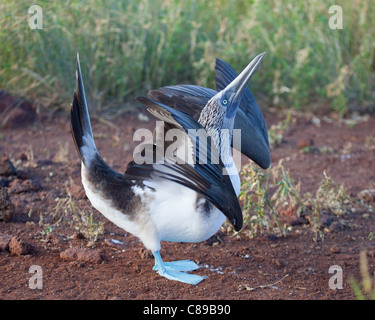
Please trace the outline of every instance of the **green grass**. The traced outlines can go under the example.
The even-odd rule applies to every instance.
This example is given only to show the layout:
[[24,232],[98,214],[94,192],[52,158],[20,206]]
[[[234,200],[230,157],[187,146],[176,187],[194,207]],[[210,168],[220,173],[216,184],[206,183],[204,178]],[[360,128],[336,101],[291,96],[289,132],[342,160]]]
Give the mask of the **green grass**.
[[[33,99],[48,107],[62,107],[67,110],[70,103],[75,81],[75,53],[79,51],[90,104],[96,109],[112,106],[134,105],[134,97],[158,86],[180,83],[191,83],[213,87],[215,56],[226,60],[239,71],[258,53],[266,51],[267,55],[251,85],[257,97],[267,97],[270,104],[300,108],[308,108],[311,103],[329,105],[343,114],[348,110],[366,111],[374,108],[375,30],[372,26],[375,16],[375,7],[365,0],[335,2],[331,1],[273,0],[200,1],[154,0],[125,1],[117,0],[97,0],[37,1],[43,9],[43,30],[31,30],[28,26],[28,9],[35,1],[3,0],[0,5],[0,88]],[[328,26],[329,15],[328,10],[331,4],[341,5],[344,13],[343,30],[331,30]]]

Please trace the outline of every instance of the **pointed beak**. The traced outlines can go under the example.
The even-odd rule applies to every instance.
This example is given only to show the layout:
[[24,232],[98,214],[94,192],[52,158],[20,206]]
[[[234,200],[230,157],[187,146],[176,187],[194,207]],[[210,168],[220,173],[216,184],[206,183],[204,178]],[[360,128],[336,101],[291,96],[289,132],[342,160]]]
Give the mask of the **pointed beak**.
[[253,59],[247,67],[238,75],[234,69],[227,63],[219,59],[216,62],[216,74],[215,79],[217,90],[221,90],[225,93],[227,97],[232,97],[232,102],[229,98],[229,103],[232,103],[227,110],[227,117],[229,112],[229,116],[236,115],[235,118],[234,128],[241,130],[241,143],[233,146],[247,156],[264,169],[267,169],[270,165],[270,151],[267,126],[264,119],[261,111],[255,99],[247,85],[252,76],[258,67],[265,54],[263,53]]
[[229,103],[228,105],[226,114],[229,119],[235,116],[236,112],[250,80],[260,64],[265,54],[265,52],[255,57],[243,71],[223,90],[223,94],[227,99]]

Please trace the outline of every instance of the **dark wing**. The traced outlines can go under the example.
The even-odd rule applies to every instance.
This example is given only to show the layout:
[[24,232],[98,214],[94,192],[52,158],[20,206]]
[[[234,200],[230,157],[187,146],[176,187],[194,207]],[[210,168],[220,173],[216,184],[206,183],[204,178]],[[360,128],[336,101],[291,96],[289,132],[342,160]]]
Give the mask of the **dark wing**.
[[[184,131],[190,138],[196,154],[196,163],[193,165],[186,163],[181,164],[165,162],[157,165],[130,163],[125,173],[129,178],[140,177],[144,180],[157,177],[169,180],[187,187],[197,192],[218,208],[230,220],[236,231],[242,228],[243,220],[241,208],[230,179],[229,175],[223,175],[224,166],[221,161],[217,152],[210,152],[215,149],[211,141],[211,137],[207,135],[204,137],[195,135],[198,130],[205,132],[204,128],[192,117],[186,113],[145,97],[139,97],[137,100],[147,106],[148,110],[158,118],[179,129]],[[204,163],[201,163],[200,159],[205,159]]]
[[[234,129],[241,129],[241,152],[247,156],[263,168],[268,168],[270,164],[270,154],[267,127],[262,114],[250,90],[246,88],[245,94],[241,102],[235,118]],[[148,93],[149,97],[168,106],[183,112],[198,120],[201,112],[207,103],[219,91],[195,85],[174,85],[152,90]],[[215,78],[217,90],[221,90],[231,83],[238,75],[228,64],[218,58],[216,61],[216,74]]]
[[158,88],[160,89],[152,90],[147,94],[150,98],[175,109],[183,112],[198,120],[202,110],[210,99],[217,93],[215,90],[194,85],[175,85],[173,86],[169,86]]

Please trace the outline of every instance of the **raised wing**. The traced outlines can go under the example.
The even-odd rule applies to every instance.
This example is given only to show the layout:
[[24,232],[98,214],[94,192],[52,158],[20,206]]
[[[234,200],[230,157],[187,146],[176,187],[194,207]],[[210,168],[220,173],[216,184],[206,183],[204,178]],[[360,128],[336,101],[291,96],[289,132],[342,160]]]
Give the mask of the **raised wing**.
[[[241,152],[247,156],[263,168],[268,168],[270,164],[270,154],[267,127],[262,114],[250,90],[247,87],[245,93],[241,102],[235,118],[234,129],[241,129]],[[149,97],[163,104],[185,113],[198,120],[201,112],[207,103],[219,91],[195,85],[175,85],[158,88],[160,89],[152,90],[148,93]],[[238,75],[230,65],[219,59],[216,59],[216,73],[215,80],[217,90],[222,90],[234,80]]]
[[[145,179],[158,177],[169,180],[189,188],[195,191],[204,197],[226,215],[237,231],[242,228],[243,220],[241,208],[234,190],[229,175],[223,175],[224,166],[210,138],[207,134],[202,140],[202,135],[196,135],[198,130],[205,132],[204,128],[192,117],[188,114],[177,109],[163,104],[157,101],[144,97],[139,97],[137,100],[147,106],[148,110],[157,117],[174,127],[179,129],[186,133],[191,141],[196,158],[195,164],[183,163],[170,163],[167,161],[162,164],[153,165],[149,164],[138,164],[133,161],[129,164],[125,174],[130,178],[136,178]],[[206,160],[201,164],[201,159]]]

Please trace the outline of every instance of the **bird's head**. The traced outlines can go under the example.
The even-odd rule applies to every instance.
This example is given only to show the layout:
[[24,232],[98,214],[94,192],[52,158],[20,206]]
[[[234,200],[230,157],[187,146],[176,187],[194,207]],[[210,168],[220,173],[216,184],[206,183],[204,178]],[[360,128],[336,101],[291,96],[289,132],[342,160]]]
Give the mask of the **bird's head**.
[[232,120],[235,116],[242,98],[243,98],[245,91],[250,80],[260,64],[265,54],[266,53],[261,53],[253,59],[245,69],[225,88],[221,91],[214,97],[220,105],[226,109],[225,117]]
[[266,53],[261,53],[253,59],[245,69],[231,82],[222,90],[212,97],[202,111],[200,117],[199,121],[214,138],[215,144],[219,144],[220,135],[215,139],[220,129],[228,129],[229,133],[229,137],[231,140],[235,117],[241,101],[244,96],[247,87],[250,80],[260,64],[265,54]]
[[205,122],[211,119],[215,119],[222,118],[224,122],[224,129],[226,123],[234,123],[234,119],[240,103],[243,97],[248,84],[250,80],[260,64],[265,54],[266,53],[261,53],[252,60],[249,64],[229,85],[212,97],[205,107],[202,111],[201,118],[205,118],[203,122]]

